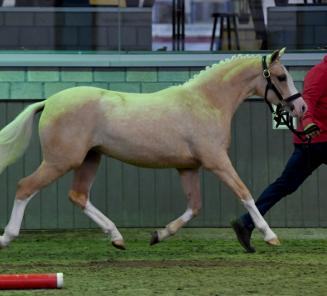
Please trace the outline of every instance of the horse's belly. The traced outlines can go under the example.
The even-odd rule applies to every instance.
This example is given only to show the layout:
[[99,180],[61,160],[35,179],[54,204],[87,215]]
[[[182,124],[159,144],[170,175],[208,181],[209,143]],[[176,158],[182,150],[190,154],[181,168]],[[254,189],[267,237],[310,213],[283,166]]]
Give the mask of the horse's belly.
[[114,158],[136,165],[146,167],[184,167],[193,167],[198,164],[190,148],[189,141],[189,124],[184,123],[189,121],[177,107],[158,106],[147,101],[140,105],[133,101],[128,105],[111,106],[105,101],[103,110],[107,110],[104,117],[98,122],[101,132],[98,132],[99,145],[102,152]]
[[164,145],[149,143],[133,142],[135,143],[115,141],[117,142],[108,141],[99,147],[101,152],[109,156],[127,163],[142,167],[157,168],[167,168],[171,167],[178,168],[191,168],[199,166],[198,162],[187,147],[182,147],[175,144],[170,147]]

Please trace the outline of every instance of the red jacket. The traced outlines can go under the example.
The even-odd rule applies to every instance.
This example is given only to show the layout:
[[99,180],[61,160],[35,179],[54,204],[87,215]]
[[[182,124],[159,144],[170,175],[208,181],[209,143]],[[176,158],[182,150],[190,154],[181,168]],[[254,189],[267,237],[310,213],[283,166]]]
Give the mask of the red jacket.
[[[304,126],[310,123],[315,123],[319,127],[321,131],[320,135],[312,139],[312,143],[327,142],[327,54],[322,62],[313,67],[307,74],[304,81],[303,97],[308,107],[308,110],[300,121],[298,125],[298,130],[302,131]],[[297,138],[294,134],[294,143],[304,143]]]

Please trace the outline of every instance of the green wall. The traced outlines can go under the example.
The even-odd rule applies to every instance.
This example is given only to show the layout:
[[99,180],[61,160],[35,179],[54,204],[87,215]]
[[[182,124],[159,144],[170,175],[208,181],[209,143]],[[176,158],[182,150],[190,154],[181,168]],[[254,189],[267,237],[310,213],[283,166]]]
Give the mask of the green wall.
[[[55,67],[3,67],[0,72],[0,125],[3,126],[14,118],[32,100],[45,98],[63,89],[77,85],[90,85],[122,91],[137,92],[151,92],[184,82],[204,67],[177,66],[173,67],[81,67],[77,68]],[[164,225],[185,210],[185,202],[180,186],[178,176],[175,170],[154,170],[137,168],[109,158],[103,160],[92,191],[92,201],[119,226],[131,227]],[[278,177],[292,150],[291,137],[289,131],[271,130],[271,116],[267,107],[262,100],[250,99],[241,105],[233,121],[232,143],[230,153],[233,162],[242,179],[248,186],[256,199],[269,182]],[[295,193],[276,206],[266,218],[274,226],[314,227],[327,225],[326,213],[327,209],[326,189],[327,172],[325,168],[321,168]],[[45,189],[32,200],[26,212],[23,228],[28,229],[85,228],[96,226],[68,201],[67,195],[72,177],[69,174]],[[228,226],[230,219],[243,212],[243,208],[230,191],[208,172],[201,172],[203,200],[203,209],[201,215],[190,225],[210,227]],[[40,164],[41,154],[36,131],[32,143],[24,157],[5,171],[0,177],[1,196],[0,201],[0,228],[5,227],[10,214],[17,181],[24,176],[29,174]],[[302,89],[303,78],[310,66],[290,66],[289,68],[298,88]]]
[[[109,68],[35,68],[25,68],[2,67],[0,73],[0,99],[43,99],[61,90],[78,85],[88,85],[122,91],[135,92],[151,92],[159,90],[175,84],[182,83],[190,78],[203,67],[170,67],[166,68],[160,67],[136,68],[117,67]],[[290,72],[296,82],[297,87],[301,89],[303,78],[306,72],[307,68],[303,67],[290,67]]]

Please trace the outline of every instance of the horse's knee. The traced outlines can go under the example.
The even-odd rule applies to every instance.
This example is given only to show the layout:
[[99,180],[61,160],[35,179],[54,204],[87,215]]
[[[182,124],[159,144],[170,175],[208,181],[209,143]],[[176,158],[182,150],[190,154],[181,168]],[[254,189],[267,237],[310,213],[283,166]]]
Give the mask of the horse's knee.
[[69,193],[69,198],[74,204],[78,206],[82,209],[84,209],[86,205],[87,201],[87,193],[79,192],[72,190],[70,190]]

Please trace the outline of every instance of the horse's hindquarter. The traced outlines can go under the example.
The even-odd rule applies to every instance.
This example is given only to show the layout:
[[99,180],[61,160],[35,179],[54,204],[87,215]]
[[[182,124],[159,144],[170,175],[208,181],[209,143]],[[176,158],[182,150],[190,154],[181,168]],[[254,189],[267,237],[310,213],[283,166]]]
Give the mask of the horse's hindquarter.
[[102,126],[101,131],[101,151],[106,154],[126,162],[145,167],[193,167],[198,165],[191,148],[190,141],[190,133],[192,133],[192,124],[190,116],[178,103],[179,97],[178,90],[172,88],[160,92],[149,94],[140,94],[120,93],[110,92],[101,100],[102,108],[105,113],[100,124]]
[[46,103],[39,122],[39,128],[40,140],[45,160],[49,162],[71,162],[73,165],[83,160],[87,151],[96,145],[97,141],[97,124],[98,119],[101,115],[99,100],[106,90],[92,87],[75,87],[58,93],[47,99]]

